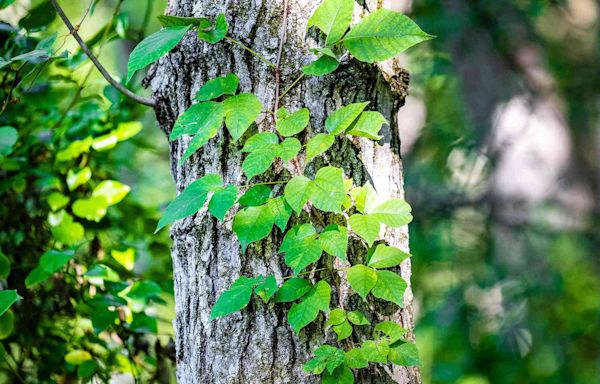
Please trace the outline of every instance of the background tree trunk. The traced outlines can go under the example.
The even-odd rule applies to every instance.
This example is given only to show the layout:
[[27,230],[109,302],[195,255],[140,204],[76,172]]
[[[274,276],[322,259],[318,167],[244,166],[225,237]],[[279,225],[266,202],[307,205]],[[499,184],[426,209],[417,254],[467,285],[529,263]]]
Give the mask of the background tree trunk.
[[[278,278],[292,274],[277,251],[282,235],[277,228],[269,238],[251,246],[244,255],[231,228],[231,216],[223,224],[204,212],[175,223],[172,228],[176,313],[177,374],[179,383],[315,383],[319,378],[305,374],[301,366],[310,358],[311,351],[326,340],[335,343],[333,331],[324,335],[321,329],[325,319],[320,315],[315,325],[308,326],[297,337],[287,322],[287,306],[253,302],[242,312],[214,321],[209,321],[210,309],[218,296],[240,275],[252,276],[274,274]],[[315,160],[307,169],[307,175],[326,162],[344,168],[346,176],[352,177],[358,186],[369,180],[383,197],[403,197],[400,145],[396,115],[405,95],[394,91],[376,66],[361,64],[353,60],[345,63],[334,74],[319,78],[306,78],[281,101],[290,110],[308,106],[311,112],[311,123],[307,136],[322,131],[326,116],[341,106],[352,102],[371,101],[370,109],[381,111],[391,124],[383,129],[384,138],[376,146],[368,140],[343,140],[333,145],[324,158]],[[255,93],[267,108],[274,108],[275,78],[273,70],[247,52],[225,41],[210,46],[190,33],[176,49],[155,66],[149,78],[157,102],[156,113],[162,129],[169,133],[177,117],[191,105],[195,93],[208,79],[234,72],[240,77],[242,91]],[[230,26],[229,34],[275,62],[279,46],[284,0],[235,0],[223,2],[188,0],[170,0],[166,14],[184,16],[205,16],[211,18],[224,11]],[[188,137],[172,143],[171,150],[172,173],[179,192],[191,182],[206,173],[223,174],[225,183],[246,184],[241,169],[241,147],[248,134],[235,144],[224,129],[181,167],[176,164],[190,142]],[[316,44],[312,32],[305,42],[305,24],[319,2],[308,0],[295,0],[289,4],[285,43],[282,58],[281,89],[285,89],[297,76],[302,65],[311,61],[308,43]],[[420,383],[417,368],[388,366],[357,374],[357,383]],[[372,301],[368,312],[377,314],[376,320],[393,318],[412,330],[412,295],[410,286],[405,295],[405,308],[398,311],[397,307]],[[333,289],[332,303],[354,309],[366,305],[355,295],[350,296],[342,275],[341,284]],[[386,231],[386,241],[408,251],[407,228]],[[280,166],[268,176],[286,179],[287,171]],[[410,260],[402,265],[402,276],[410,283]],[[274,129],[270,122],[261,129]],[[359,256],[350,256],[352,262]]]

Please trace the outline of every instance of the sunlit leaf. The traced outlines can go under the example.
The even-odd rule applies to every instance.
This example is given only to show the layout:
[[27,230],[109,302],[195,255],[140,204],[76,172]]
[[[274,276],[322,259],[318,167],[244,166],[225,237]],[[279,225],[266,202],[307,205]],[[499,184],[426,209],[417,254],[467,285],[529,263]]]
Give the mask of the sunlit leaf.
[[352,289],[357,292],[364,300],[373,287],[376,285],[378,278],[377,271],[361,264],[358,264],[348,269],[347,274],[348,281]]
[[206,82],[202,87],[196,94],[195,99],[199,101],[206,101],[214,99],[224,95],[235,95],[239,84],[239,78],[234,74],[228,74],[227,76],[214,78]]
[[290,113],[283,107],[277,111],[277,117],[276,128],[279,133],[284,137],[292,136],[297,134],[306,128],[309,122],[310,118],[310,114],[308,109],[304,108],[300,109],[293,113]]
[[250,93],[243,93],[227,98],[223,103],[225,110],[225,122],[228,130],[234,140],[237,141],[255,121],[261,113],[263,106],[256,96]]
[[377,278],[377,282],[371,291],[374,297],[392,302],[401,307],[405,306],[404,305],[403,299],[407,284],[405,280],[401,276],[394,272],[386,270],[376,270]]
[[326,45],[330,45],[338,41],[344,34],[350,25],[352,19],[354,7],[354,0],[324,0],[315,11],[308,21],[307,28],[314,26],[318,27],[327,37],[326,40]]
[[338,135],[344,133],[358,118],[369,103],[370,102],[364,102],[362,103],[355,103],[347,105],[338,109],[328,116],[325,123],[326,130],[333,135]]

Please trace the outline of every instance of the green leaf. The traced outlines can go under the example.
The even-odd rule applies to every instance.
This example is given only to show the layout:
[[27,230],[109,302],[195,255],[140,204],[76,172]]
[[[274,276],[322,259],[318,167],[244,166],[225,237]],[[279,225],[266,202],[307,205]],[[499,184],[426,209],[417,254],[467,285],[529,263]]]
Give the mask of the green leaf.
[[264,281],[259,284],[255,287],[255,292],[266,304],[277,291],[277,283],[274,275],[268,275],[264,280]]
[[292,136],[297,134],[306,128],[309,123],[310,117],[310,113],[307,108],[303,108],[295,112],[290,114],[283,106],[277,112],[277,117],[276,128],[279,133],[284,137]]
[[82,153],[88,153],[94,139],[90,136],[82,140],[78,140],[73,142],[63,149],[56,153],[56,161],[63,162],[78,158]]
[[243,206],[257,206],[265,204],[269,199],[271,195],[272,189],[265,185],[258,185],[250,188],[239,200],[239,204]]
[[[116,271],[105,265],[100,264],[95,264],[83,275],[91,280],[95,279],[98,280],[114,282],[119,282],[120,278]],[[100,286],[100,281],[93,283]]]
[[404,292],[407,287],[406,281],[399,275],[391,271],[383,270],[377,270],[377,282],[371,291],[374,296],[380,299],[392,302],[401,307],[404,306],[403,300]]
[[80,186],[86,184],[90,179],[92,175],[91,167],[86,167],[77,172],[71,169],[67,172],[67,176],[66,181],[69,191],[72,191],[76,189]]
[[209,19],[202,17],[186,17],[163,15],[156,16],[163,27],[183,26],[194,26],[203,29],[211,27],[213,25]]
[[151,300],[158,301],[162,300],[161,299],[162,290],[159,284],[151,280],[144,280],[140,281],[136,281],[132,286],[127,295],[131,299],[143,301],[145,304]]
[[14,144],[18,141],[18,133],[16,129],[12,127],[8,126],[0,127],[0,156],[7,156],[12,152]]
[[250,243],[258,241],[266,237],[271,232],[274,222],[274,215],[269,208],[268,204],[256,207],[249,207],[241,210],[235,215],[233,223],[233,230],[236,234],[243,250],[245,250]]
[[384,321],[377,324],[374,329],[373,334],[375,337],[380,338],[384,335],[388,336],[389,340],[387,341],[391,344],[399,340],[406,334],[407,330],[398,324],[392,321]]
[[368,362],[360,348],[355,348],[348,351],[346,351],[345,355],[344,364],[350,368],[359,369],[368,367]]
[[261,174],[267,171],[274,161],[276,156],[276,151],[261,150],[254,152],[250,153],[244,160],[242,164],[242,168],[248,179],[250,179],[257,175]]
[[352,324],[359,325],[370,325],[370,323],[363,313],[359,311],[352,311],[347,314],[348,319]]
[[64,359],[68,364],[75,365],[79,365],[87,361],[92,360],[92,357],[90,353],[84,350],[73,350],[65,355]]
[[347,129],[351,127],[354,122],[358,118],[369,103],[370,102],[364,102],[362,103],[355,103],[339,108],[327,117],[325,124],[326,130],[333,135],[338,135],[344,133]]
[[134,73],[159,59],[177,46],[191,26],[191,25],[185,26],[172,26],[159,31],[149,36],[137,45],[129,57],[128,68],[126,83],[130,81]]
[[312,284],[307,280],[299,277],[295,277],[288,280],[286,280],[276,293],[273,301],[277,303],[284,302],[289,302],[297,300],[303,296],[312,289]]
[[305,75],[316,76],[323,76],[334,72],[338,68],[340,64],[337,58],[326,55],[322,55],[311,63],[302,67],[302,71]]
[[434,37],[424,32],[409,18],[401,13],[392,11],[385,9],[379,9],[368,15],[345,36],[343,42],[346,47],[354,57],[361,61],[371,63],[377,61],[383,61],[394,57],[409,48],[419,43],[433,38]]
[[111,250],[111,256],[120,264],[127,270],[130,271],[134,269],[135,263],[135,248],[128,248],[122,252],[116,249]]
[[202,88],[196,93],[195,99],[199,101],[206,101],[215,99],[223,95],[235,95],[238,88],[239,82],[239,78],[234,74],[228,74],[227,76],[215,78],[206,82]]
[[276,147],[278,146],[279,140],[276,134],[272,132],[261,132],[249,137],[241,151],[246,152],[269,151],[276,151]]
[[410,254],[406,253],[395,247],[380,244],[376,247],[374,252],[369,260],[368,265],[375,268],[387,268],[396,266],[403,262],[406,258],[410,257]]
[[92,144],[92,148],[96,151],[100,152],[109,150],[113,148],[117,145],[118,141],[118,137],[116,132],[112,131],[107,134],[100,136],[94,138]]
[[321,245],[324,251],[333,256],[338,257],[343,260],[346,260],[346,255],[348,243],[348,232],[347,228],[342,226],[336,225],[328,225],[323,231],[320,235],[320,239]]
[[348,269],[347,274],[347,278],[351,288],[356,292],[364,299],[365,299],[368,294],[376,285],[378,278],[377,271],[362,264],[358,264]]
[[345,192],[343,170],[339,168],[327,166],[319,169],[314,180],[311,197],[311,200],[314,206],[318,209],[325,212],[341,212],[341,206],[346,195]]
[[91,377],[96,371],[97,366],[94,360],[88,360],[79,365],[77,371],[77,375],[78,379],[87,379]]
[[209,31],[205,31],[202,29],[198,29],[198,37],[203,40],[211,44],[214,44],[220,41],[226,36],[228,29],[228,24],[226,20],[225,15],[222,13],[216,17],[215,25],[213,29]]
[[354,375],[351,369],[345,365],[341,365],[335,369],[332,373],[324,372],[322,378],[322,384],[354,384],[355,382]]
[[307,203],[312,193],[312,181],[304,176],[294,176],[286,185],[284,191],[285,199],[292,209],[298,213],[300,213],[305,204]]
[[208,208],[209,212],[215,217],[221,221],[223,221],[226,215],[229,210],[235,203],[237,199],[238,187],[234,185],[229,185],[225,187],[219,187],[215,189],[212,197],[209,203]]
[[117,319],[119,314],[118,311],[112,311],[106,308],[96,308],[90,316],[95,333],[99,333],[105,330],[109,327],[114,324]]
[[397,346],[394,346],[390,349],[388,357],[389,361],[396,365],[405,366],[420,366],[421,362],[419,358],[417,347],[414,343],[403,343]]
[[72,216],[64,211],[61,211],[55,214],[49,215],[49,221],[51,225],[51,231],[53,236],[56,240],[69,246],[77,244],[83,237],[85,232],[84,227],[79,223],[74,221]]
[[53,275],[42,268],[42,267],[38,266],[31,271],[26,277],[25,281],[25,285],[28,289],[46,280]]
[[255,121],[261,113],[263,106],[259,99],[254,95],[250,93],[243,93],[227,98],[223,103],[225,110],[225,122],[229,132],[235,141],[237,141]]
[[373,209],[369,214],[380,222],[392,227],[397,228],[407,224],[412,221],[411,209],[410,205],[403,200],[399,199],[391,199]]
[[0,316],[0,340],[6,339],[11,335],[14,330],[15,321],[15,317],[12,311],[8,311]]
[[363,187],[356,187],[351,190],[350,194],[354,201],[357,209],[359,211],[362,213],[367,213],[371,211],[378,203],[379,198],[375,190],[370,183],[366,183]]
[[281,143],[277,149],[277,156],[281,158],[285,162],[289,161],[296,157],[299,152],[301,148],[301,144],[299,140],[295,138],[287,138]]
[[284,238],[281,246],[279,252],[285,253],[285,264],[292,268],[295,274],[299,273],[304,268],[320,259],[322,252],[321,244],[317,239],[316,231],[312,225],[308,224],[301,224],[289,230]]
[[46,199],[50,208],[52,211],[56,211],[63,208],[68,204],[69,200],[69,198],[63,194],[58,192],[52,192]]
[[75,248],[63,250],[57,250],[53,249],[46,252],[42,255],[40,259],[39,266],[46,271],[51,274],[59,270],[71,260],[75,255]]
[[360,116],[356,123],[356,124],[346,133],[350,135],[364,137],[375,140],[379,140],[383,137],[378,134],[384,124],[389,124],[385,117],[381,113],[373,111],[364,111]]
[[169,137],[171,141],[175,140],[184,135],[196,135],[203,138],[205,144],[208,140],[216,135],[222,124],[223,119],[225,115],[225,107],[220,103],[212,101],[208,101],[192,105],[178,118]]
[[79,217],[92,221],[99,222],[105,215],[107,211],[108,205],[104,197],[93,197],[88,199],[79,199],[74,202],[72,206],[72,210],[75,215]]
[[380,224],[378,220],[370,215],[354,214],[349,218],[349,222],[352,230],[354,232],[366,241],[369,246],[373,244],[377,237],[379,233],[380,229]]
[[208,174],[193,182],[185,188],[183,192],[176,197],[168,206],[158,224],[155,233],[167,225],[175,221],[191,215],[199,211],[205,203],[208,193],[222,186],[222,179],[220,175],[212,174]]
[[136,135],[143,129],[142,123],[138,121],[131,121],[129,122],[123,122],[119,123],[115,132],[119,142],[127,140]]
[[310,162],[314,158],[320,155],[329,149],[333,145],[334,141],[334,136],[330,134],[319,133],[312,138],[308,140],[306,148],[306,163]]
[[241,276],[230,286],[230,288],[222,293],[211,310],[211,314],[210,318],[211,320],[229,315],[242,309],[248,305],[251,297],[253,288],[257,285],[257,280]]
[[326,369],[331,372],[333,372],[335,368],[339,366],[343,363],[345,354],[343,350],[327,345],[322,345],[314,351],[315,358],[312,359],[304,365],[304,370],[309,373],[320,374]]
[[292,213],[292,209],[286,202],[283,196],[279,196],[279,197],[271,199],[267,202],[266,207],[270,210],[273,217],[274,224],[282,231],[284,231],[290,218]]
[[106,203],[110,206],[118,203],[124,199],[131,189],[130,187],[117,181],[113,180],[105,180],[98,184],[94,189],[92,193],[92,197],[100,197],[104,198]]
[[332,327],[337,336],[338,341],[343,340],[351,336],[353,329],[352,325],[346,320],[345,320],[340,324],[336,325]]
[[303,299],[300,303],[293,304],[288,314],[288,320],[294,331],[297,333],[303,328],[317,318],[319,311],[328,311],[329,307],[331,292],[331,287],[326,281],[319,281]]
[[11,262],[9,258],[0,250],[0,280],[4,280],[7,279],[10,274],[11,268]]
[[328,320],[325,325],[326,327],[334,325],[338,325],[345,321],[346,319],[346,313],[343,309],[339,308],[336,308],[330,312]]
[[16,290],[2,290],[0,293],[0,317],[16,302],[23,298],[18,294]]
[[344,34],[350,25],[353,16],[354,6],[354,0],[324,0],[315,11],[308,21],[307,28],[314,26],[318,27],[327,36],[326,41],[326,45],[331,45],[339,40]]
[[377,363],[386,363],[390,348],[388,343],[382,341],[376,342],[372,340],[367,340],[363,342],[361,347],[361,351],[366,360]]

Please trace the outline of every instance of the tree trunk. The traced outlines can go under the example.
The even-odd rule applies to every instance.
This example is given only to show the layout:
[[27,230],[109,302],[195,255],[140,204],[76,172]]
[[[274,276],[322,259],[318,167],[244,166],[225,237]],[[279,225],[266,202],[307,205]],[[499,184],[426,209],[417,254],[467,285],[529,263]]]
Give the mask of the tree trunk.
[[[302,366],[311,356],[311,351],[324,342],[333,340],[331,332],[323,333],[323,316],[296,336],[286,320],[289,306],[268,304],[254,301],[243,311],[215,321],[209,321],[210,310],[216,299],[237,277],[273,274],[278,278],[292,274],[277,251],[282,235],[276,228],[268,239],[253,245],[244,254],[231,229],[231,216],[223,223],[202,212],[175,223],[171,230],[174,243],[172,254],[173,260],[176,307],[175,329],[177,350],[177,375],[179,383],[315,383],[319,378],[304,373]],[[342,140],[306,168],[309,175],[326,162],[343,168],[347,177],[353,177],[356,186],[370,180],[382,197],[403,197],[403,185],[400,146],[396,115],[405,95],[397,86],[395,92],[376,66],[362,64],[350,59],[333,74],[319,78],[304,78],[282,101],[282,105],[292,110],[307,106],[311,112],[311,123],[307,137],[322,131],[326,116],[341,106],[353,102],[372,101],[368,109],[379,110],[392,123],[382,129],[383,138],[377,145],[368,140]],[[189,107],[197,90],[209,79],[231,73],[239,75],[241,91],[255,93],[267,108],[272,110],[275,97],[275,75],[273,70],[246,51],[226,41],[210,46],[190,32],[178,47],[155,66],[149,78],[157,102],[156,113],[162,129],[169,133],[177,117]],[[284,0],[236,0],[224,2],[189,0],[169,0],[168,15],[213,17],[224,11],[229,23],[229,35],[275,62],[279,46]],[[235,144],[225,130],[219,134],[182,166],[176,165],[190,140],[183,138],[171,144],[172,173],[179,192],[190,183],[208,172],[222,174],[226,184],[246,184],[241,168],[242,155],[240,149],[248,134]],[[285,89],[297,77],[300,68],[311,60],[305,35],[306,22],[319,2],[307,0],[290,1],[281,68],[281,89]],[[357,374],[357,383],[420,383],[417,368],[381,366]],[[377,311],[375,321],[392,318],[412,330],[412,294],[409,286],[406,292],[404,309],[398,310],[396,306],[370,303],[370,312]],[[357,295],[351,295],[342,280],[342,289],[334,289],[332,301],[348,308],[358,308],[364,305]],[[404,228],[400,230],[388,229],[385,235],[390,244],[408,251],[408,231]],[[410,260],[402,264],[402,276],[410,283]],[[287,175],[280,165],[270,176],[279,179]],[[308,39],[314,44],[314,33]]]

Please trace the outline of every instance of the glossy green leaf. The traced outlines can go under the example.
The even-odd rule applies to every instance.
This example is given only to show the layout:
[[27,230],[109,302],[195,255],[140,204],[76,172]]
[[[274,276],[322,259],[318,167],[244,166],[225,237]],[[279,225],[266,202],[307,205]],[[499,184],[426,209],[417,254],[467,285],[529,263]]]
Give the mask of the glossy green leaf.
[[213,195],[209,203],[208,208],[209,212],[215,217],[221,221],[223,221],[226,215],[229,210],[235,203],[237,199],[238,187],[234,185],[227,185],[229,186],[215,188],[213,192]]
[[161,299],[162,290],[159,284],[153,281],[149,280],[144,280],[140,281],[136,281],[132,286],[127,295],[129,298],[142,301],[146,303],[151,300],[160,301]]
[[79,199],[74,202],[72,206],[72,210],[74,214],[78,217],[83,218],[87,220],[98,222],[105,216],[107,212],[108,204],[104,197],[100,196],[101,197],[93,197],[85,199]]
[[123,141],[127,140],[136,135],[143,129],[142,123],[138,121],[131,121],[129,122],[123,122],[119,123],[115,132],[119,141]]
[[324,251],[333,256],[338,257],[343,260],[346,260],[346,255],[348,244],[348,232],[347,228],[342,226],[336,225],[329,225],[324,229],[319,238]]
[[278,289],[276,280],[273,275],[270,275],[265,278],[263,282],[259,283],[255,288],[255,293],[266,303],[274,296]]
[[327,166],[319,169],[315,177],[312,190],[311,199],[310,199],[315,207],[320,210],[326,212],[341,212],[341,207],[346,195],[345,192],[343,170],[339,168]]
[[395,247],[379,244],[375,249],[369,260],[368,265],[375,268],[387,268],[396,266],[403,262],[407,258],[411,255]]
[[50,278],[53,274],[39,266],[29,272],[25,279],[25,285],[28,289]]
[[248,155],[247,155],[242,164],[242,168],[248,179],[250,179],[267,171],[273,163],[276,157],[277,152],[273,150],[259,150],[261,151],[252,152]]
[[355,136],[364,137],[375,140],[379,140],[383,137],[379,135],[381,128],[384,124],[389,124],[385,117],[381,113],[373,111],[364,111],[360,116],[354,125],[347,132],[347,134]]
[[53,237],[59,242],[69,246],[77,244],[84,236],[85,230],[83,226],[79,223],[74,221],[73,217],[64,211],[62,211],[49,215],[49,220]]
[[6,126],[2,126],[4,127],[0,127],[0,156],[7,156],[12,152],[14,144],[18,141],[18,133],[16,129],[12,127]]
[[308,108],[303,108],[293,113],[289,113],[283,106],[277,112],[277,117],[276,128],[279,133],[284,137],[292,136],[297,134],[306,128],[309,123],[310,118],[310,114]]
[[271,195],[272,191],[268,186],[264,185],[258,185],[254,186],[247,190],[247,192],[242,195],[239,200],[239,204],[243,206],[259,206],[265,204],[269,199]]
[[111,256],[120,264],[127,270],[132,271],[135,265],[135,258],[136,254],[134,248],[127,248],[126,250],[122,251],[115,249],[111,250]]
[[309,373],[320,374],[325,370],[333,372],[335,368],[339,366],[343,363],[345,354],[343,350],[327,345],[322,345],[314,351],[315,358],[308,361],[304,366],[304,370]]
[[261,113],[263,106],[256,96],[250,93],[243,93],[227,98],[223,103],[225,110],[225,122],[229,132],[235,141],[237,141],[255,121]]
[[379,338],[387,336],[389,344],[391,344],[399,340],[406,334],[407,330],[400,325],[392,321],[384,321],[377,324],[374,329],[373,334],[375,337]]
[[89,278],[91,282],[94,278],[97,282],[92,283],[96,285],[101,285],[103,281],[116,282],[120,282],[120,277],[116,271],[109,267],[105,265],[101,264],[95,264],[83,275]]
[[228,29],[228,24],[226,20],[225,15],[222,13],[216,17],[215,24],[214,28],[208,31],[201,29],[198,30],[198,37],[203,40],[209,43],[214,44],[222,40],[226,36]]
[[238,88],[239,82],[239,78],[233,73],[223,77],[218,77],[207,81],[197,93],[195,99],[199,101],[205,101],[212,100],[224,95],[235,95]]
[[220,103],[212,101],[208,101],[193,105],[184,112],[176,121],[169,137],[171,141],[175,140],[184,135],[196,135],[202,137],[205,144],[211,138],[215,136],[220,128],[225,114],[225,107]]
[[326,130],[333,135],[338,135],[344,133],[358,118],[369,103],[370,102],[365,102],[361,103],[355,103],[339,108],[327,117],[325,124]]
[[370,183],[366,183],[364,186],[358,187],[353,188],[350,192],[350,194],[353,199],[355,203],[357,210],[362,213],[368,213],[378,205],[379,199],[377,193]]
[[88,360],[79,365],[77,371],[77,375],[78,379],[89,379],[95,373],[97,368],[97,364],[92,360]]
[[52,211],[56,211],[63,208],[67,205],[69,201],[69,197],[68,197],[61,193],[57,192],[52,192],[46,199],[50,208]]
[[236,234],[243,250],[245,250],[250,243],[258,241],[266,237],[271,232],[274,222],[274,216],[267,204],[261,206],[244,208],[235,215],[233,223],[233,230]]
[[14,330],[15,321],[15,317],[12,311],[7,311],[2,315],[0,317],[0,340],[6,339],[11,335]]
[[202,208],[205,203],[208,193],[222,186],[222,179],[220,175],[212,174],[208,174],[193,182],[185,188],[183,192],[176,197],[168,206],[159,222],[157,226],[156,232],[167,225],[197,212]]
[[343,42],[346,47],[354,57],[361,61],[368,62],[383,61],[394,57],[409,48],[419,43],[433,38],[434,37],[424,32],[409,18],[401,13],[385,9],[379,9],[369,14],[345,36]]
[[23,298],[18,294],[16,290],[2,290],[0,293],[0,317],[16,302]]
[[315,60],[311,63],[302,67],[302,71],[305,75],[316,76],[323,76],[334,72],[338,68],[340,64],[337,58],[325,55],[322,55]]
[[73,350],[65,355],[64,359],[68,364],[75,365],[79,365],[83,363],[92,359],[92,357],[90,353],[84,350]]
[[124,199],[131,189],[130,187],[124,184],[114,180],[106,180],[99,183],[94,189],[92,193],[92,197],[100,197],[104,198],[106,203],[110,206],[118,203]]
[[362,264],[359,264],[354,266],[347,270],[347,278],[351,288],[356,292],[364,299],[365,299],[368,294],[375,286],[378,280],[377,271]]
[[291,216],[292,210],[285,200],[283,196],[279,196],[279,197],[271,199],[267,202],[266,206],[270,211],[272,215],[274,224],[282,231],[284,231]]
[[42,255],[40,259],[39,266],[49,273],[53,273],[57,271],[67,264],[75,255],[75,249],[71,248],[71,249],[62,250],[58,250],[52,249],[46,252]]
[[68,189],[72,191],[76,189],[80,186],[86,184],[91,178],[92,172],[90,167],[86,167],[76,172],[72,168],[67,172],[67,176],[66,180]]
[[366,241],[369,246],[373,244],[377,237],[379,233],[380,229],[380,224],[378,220],[370,215],[354,214],[349,218],[349,222],[352,230],[354,232]]
[[354,0],[324,0],[315,11],[308,21],[307,28],[314,26],[318,27],[327,37],[326,40],[326,45],[330,45],[336,42],[342,37],[349,27],[352,20],[354,7]]
[[306,161],[307,163],[316,157],[327,151],[333,144],[335,139],[333,135],[321,133],[316,135],[312,138],[308,140],[306,147]]
[[345,355],[344,364],[350,368],[359,369],[368,367],[369,363],[363,354],[362,350],[359,348],[355,348],[348,351],[346,351]]
[[370,323],[363,313],[359,311],[352,311],[347,314],[348,319],[352,324],[357,325],[370,325]]
[[386,270],[377,270],[377,282],[371,291],[374,297],[392,302],[401,307],[404,306],[403,298],[407,285],[406,281],[401,276],[394,272]]
[[277,156],[281,158],[285,162],[289,161],[297,156],[301,148],[301,144],[299,140],[295,138],[287,138],[281,143],[277,149]]
[[162,27],[185,26],[193,26],[198,27],[202,29],[211,27],[212,23],[209,19],[201,17],[187,17],[164,15],[159,15],[157,17]]
[[391,199],[376,207],[369,212],[369,215],[375,218],[379,221],[391,227],[397,228],[407,224],[412,221],[411,209],[410,205],[403,200],[399,199]]
[[420,366],[421,363],[416,345],[413,343],[403,343],[397,346],[391,346],[388,356],[389,361],[396,365],[405,366]]
[[241,276],[231,285],[229,289],[223,292],[219,297],[211,310],[211,320],[229,315],[242,309],[248,305],[252,294],[252,291],[257,284],[257,280]]
[[361,347],[361,351],[366,360],[377,363],[386,363],[390,348],[388,343],[382,341],[376,342],[372,340],[367,340],[363,342]]
[[322,384],[354,384],[355,380],[354,375],[351,369],[345,365],[341,365],[335,369],[332,373],[324,372],[322,378]]
[[282,302],[289,302],[294,301],[302,297],[312,289],[312,284],[308,280],[298,277],[294,277],[285,281],[279,289],[275,295],[273,301],[277,303]]
[[137,45],[130,55],[128,65],[128,70],[126,82],[130,81],[134,73],[159,59],[177,46],[191,26],[172,26],[159,31],[149,36]]
[[89,152],[93,141],[93,139],[91,136],[84,139],[75,141],[71,143],[65,148],[57,152],[56,157],[56,161],[63,162],[78,158],[81,154]]
[[292,208],[292,209],[298,213],[300,213],[305,204],[307,203],[312,193],[312,181],[304,176],[294,176],[286,185],[284,191],[285,198],[288,203]]
[[333,331],[336,333],[338,341],[343,340],[351,336],[353,331],[353,327],[352,326],[348,321],[349,320],[344,320],[343,322],[339,324],[332,327]]
[[116,133],[112,131],[107,134],[99,136],[94,138],[92,142],[92,148],[96,151],[100,152],[107,151],[113,148],[117,145],[118,141],[118,137]]
[[288,314],[288,320],[293,329],[297,333],[299,333],[301,329],[316,319],[320,311],[328,311],[330,302],[331,288],[327,282],[323,281],[319,281],[303,299],[300,303],[293,304]]
[[285,254],[285,263],[297,274],[309,265],[319,260],[322,253],[321,245],[317,238],[316,232],[313,226],[309,224],[302,224],[290,229],[285,236],[279,251]]

